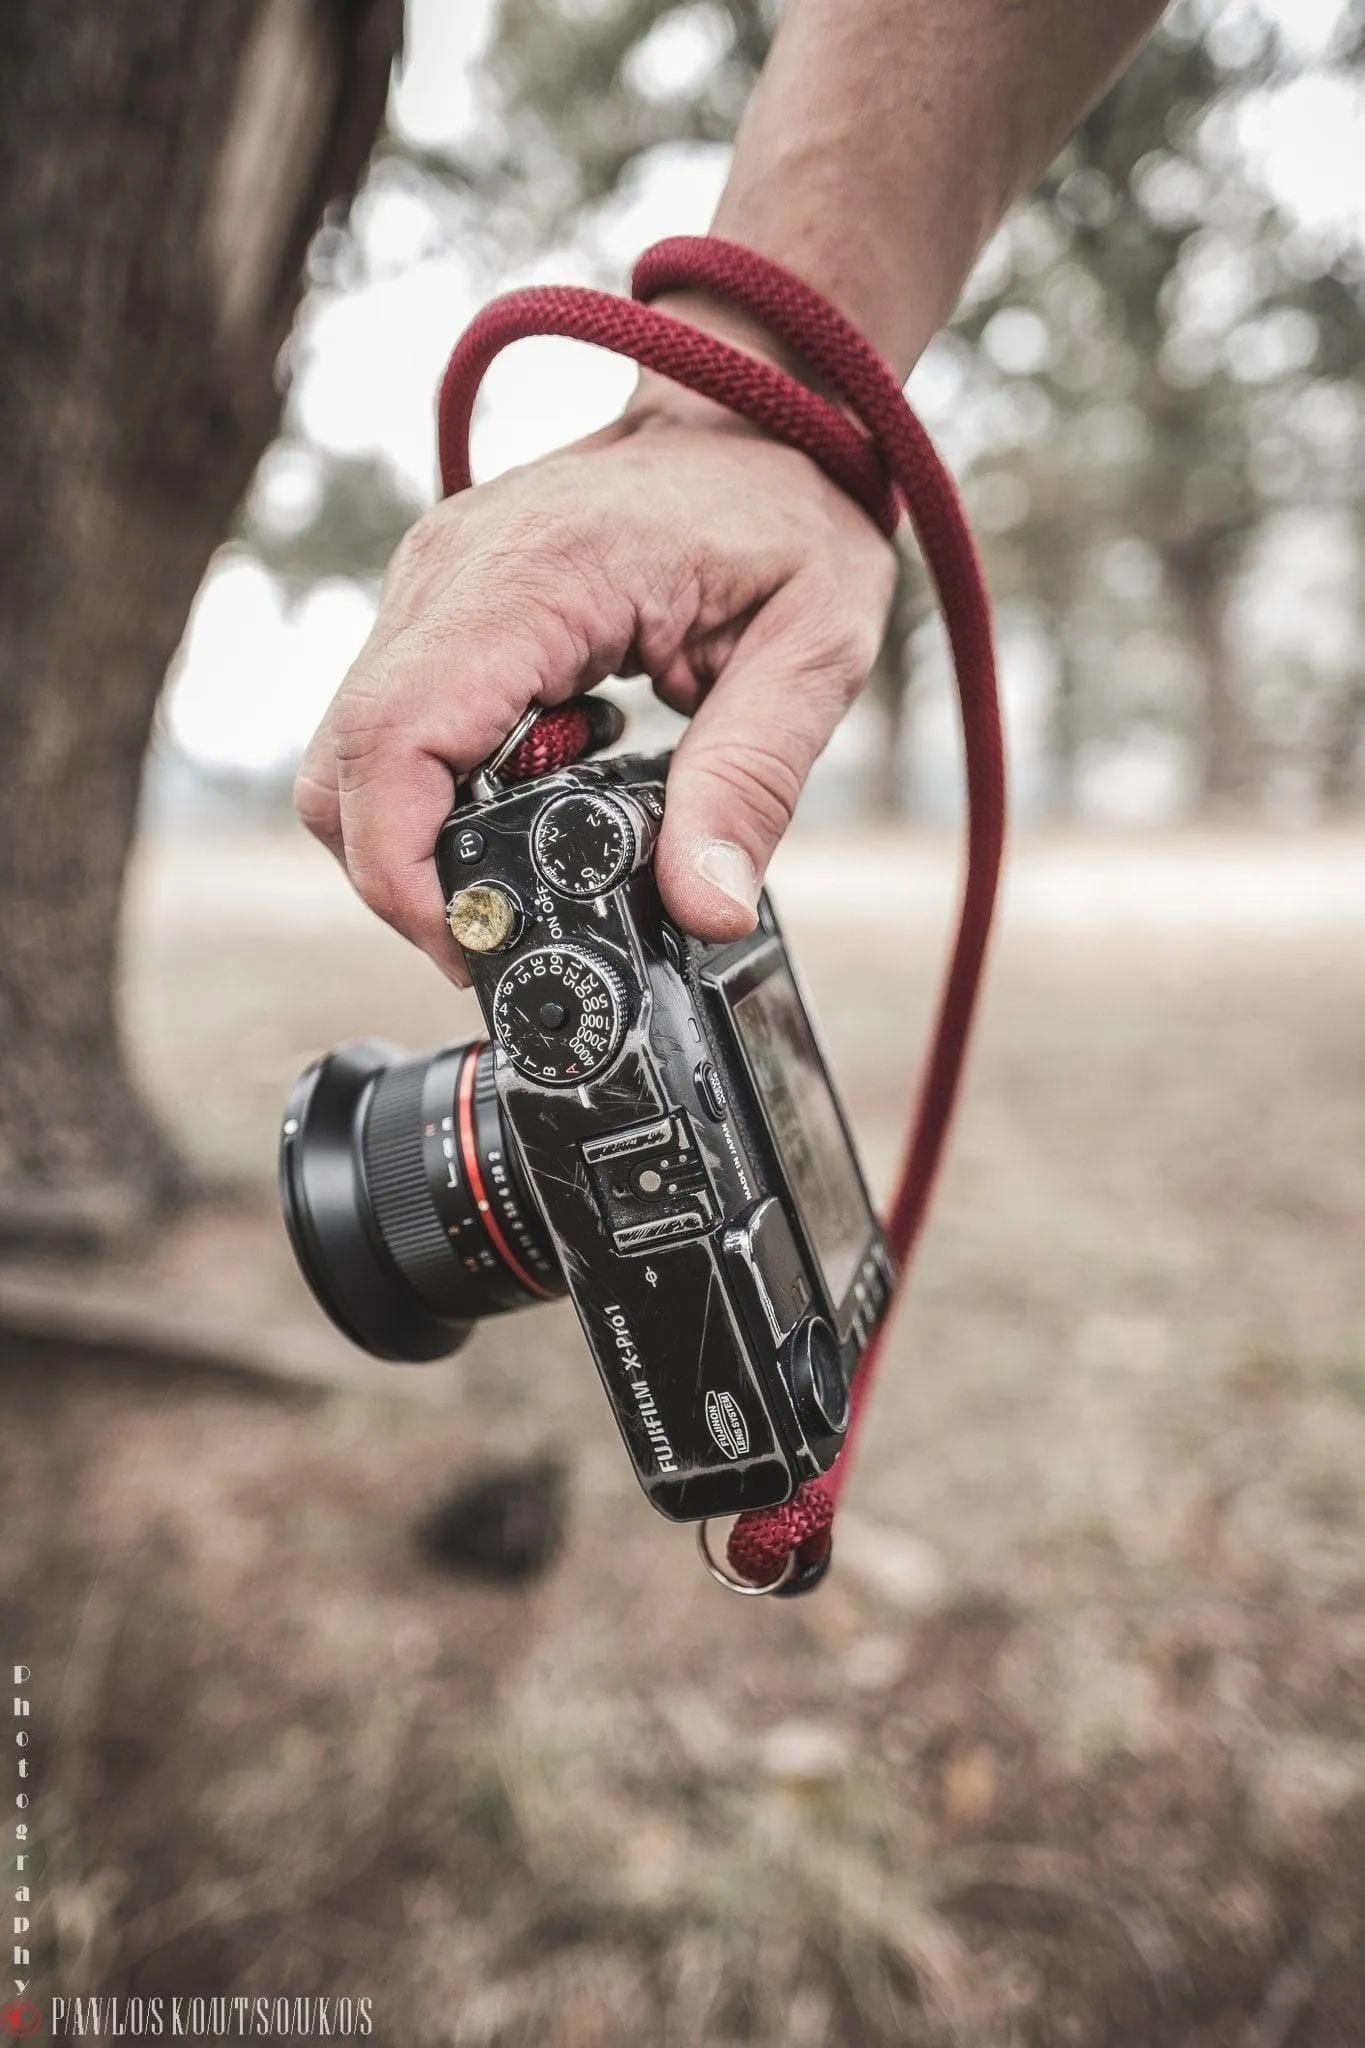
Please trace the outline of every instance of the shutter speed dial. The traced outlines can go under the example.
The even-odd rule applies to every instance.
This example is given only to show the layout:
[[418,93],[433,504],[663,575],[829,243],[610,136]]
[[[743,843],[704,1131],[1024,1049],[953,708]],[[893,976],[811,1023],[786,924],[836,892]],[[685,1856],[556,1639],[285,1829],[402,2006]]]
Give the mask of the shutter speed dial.
[[493,996],[492,1021],[497,1040],[519,1072],[548,1085],[576,1086],[604,1068],[614,1056],[624,1036],[626,1000],[620,978],[601,958],[571,946],[531,950],[506,968]]
[[656,823],[631,801],[617,796],[579,790],[551,800],[540,812],[533,829],[532,852],[537,869],[546,882],[559,893],[582,900],[602,895],[618,885],[648,857],[656,832]]

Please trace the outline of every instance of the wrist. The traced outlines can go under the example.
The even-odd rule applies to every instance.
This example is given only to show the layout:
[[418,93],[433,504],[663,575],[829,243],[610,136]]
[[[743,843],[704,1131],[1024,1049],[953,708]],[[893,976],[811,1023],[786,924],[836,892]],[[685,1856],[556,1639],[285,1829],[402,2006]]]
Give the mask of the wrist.
[[[757,320],[700,290],[663,293],[651,302],[659,310],[782,371],[816,390],[821,387],[808,365]],[[726,407],[647,369],[641,369],[637,384],[623,412],[623,421],[636,428],[654,422],[710,428],[765,438],[763,429]]]

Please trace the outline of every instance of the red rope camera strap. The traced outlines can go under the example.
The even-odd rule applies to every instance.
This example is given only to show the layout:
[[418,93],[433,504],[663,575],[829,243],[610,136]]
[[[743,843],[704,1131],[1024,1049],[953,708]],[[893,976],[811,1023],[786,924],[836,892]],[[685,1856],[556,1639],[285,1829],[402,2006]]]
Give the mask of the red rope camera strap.
[[[469,428],[477,390],[492,359],[511,341],[536,334],[557,334],[608,348],[730,408],[807,454],[890,535],[906,513],[936,589],[954,661],[964,732],[968,814],[966,871],[958,929],[919,1090],[916,1114],[885,1222],[899,1294],[926,1214],[960,1078],[988,939],[1003,846],[1005,774],[989,602],[977,552],[955,485],[882,358],[836,309],[791,272],[747,250],[716,238],[666,240],[646,253],[635,270],[633,302],[588,289],[560,287],[524,289],[494,302],[475,319],[452,354],[441,391],[439,424],[442,483],[448,495],[470,486]],[[733,1571],[752,1586],[770,1586],[783,1575],[794,1552],[798,1572],[815,1566],[828,1550],[834,1512],[885,1338],[889,1317],[865,1353],[852,1392],[853,1422],[836,1464],[782,1507],[743,1514],[731,1531],[727,1555]],[[677,289],[700,290],[749,313],[808,365],[831,396],[826,399],[783,372],[641,302]],[[580,750],[571,704],[542,720],[536,762],[511,762],[512,772],[538,772]],[[564,720],[559,742],[543,727]]]

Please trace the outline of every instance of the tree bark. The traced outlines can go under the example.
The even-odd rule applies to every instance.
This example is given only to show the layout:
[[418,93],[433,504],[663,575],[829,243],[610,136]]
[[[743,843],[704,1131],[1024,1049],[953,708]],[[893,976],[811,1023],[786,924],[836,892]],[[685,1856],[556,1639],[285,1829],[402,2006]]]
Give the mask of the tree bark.
[[0,16],[0,420],[0,706],[5,778],[0,822],[0,1238],[115,1236],[155,1212],[187,1184],[176,1155],[129,1079],[115,1024],[119,910],[147,738],[161,682],[203,573],[279,417],[276,361],[298,301],[306,245],[327,204],[353,191],[381,118],[399,17],[398,0],[8,0]]

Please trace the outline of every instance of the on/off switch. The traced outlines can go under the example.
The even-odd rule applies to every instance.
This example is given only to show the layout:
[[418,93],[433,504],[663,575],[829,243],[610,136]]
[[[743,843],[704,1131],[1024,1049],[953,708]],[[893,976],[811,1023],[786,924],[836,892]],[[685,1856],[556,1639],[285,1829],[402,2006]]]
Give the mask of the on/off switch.
[[722,1122],[728,1113],[728,1101],[717,1071],[712,1062],[704,1061],[695,1069],[694,1082],[700,1102],[713,1121]]

